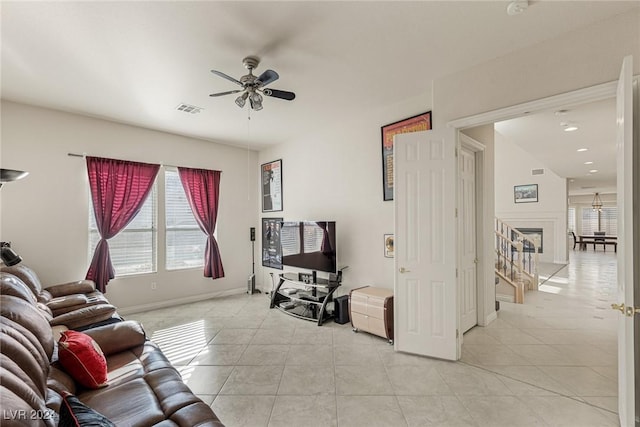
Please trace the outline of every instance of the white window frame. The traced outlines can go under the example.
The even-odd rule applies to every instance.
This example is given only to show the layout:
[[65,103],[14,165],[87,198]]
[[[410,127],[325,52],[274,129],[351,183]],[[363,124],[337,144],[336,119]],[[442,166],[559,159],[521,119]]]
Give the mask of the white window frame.
[[[143,271],[127,272],[117,271],[123,267],[115,261],[113,256],[111,257],[113,266],[116,273],[116,277],[124,277],[148,274],[157,273],[158,239],[157,214],[158,208],[158,184],[156,179],[149,195],[144,204],[152,203],[152,223],[151,228],[130,228],[131,223],[109,241],[111,242],[121,236],[131,233],[145,232],[146,233],[151,232],[151,268]],[[94,238],[99,241],[99,234],[98,229],[91,226],[95,219],[91,194],[89,194],[89,207],[88,228],[89,232],[88,247],[88,264],[90,264],[95,252],[95,247],[91,244]],[[113,245],[110,245],[110,251],[113,251]]]
[[[206,236],[194,220],[194,226],[181,226],[179,227],[167,225],[168,212],[167,205],[168,201],[167,192],[167,180],[169,175],[175,175],[179,178],[177,168],[165,167],[164,174],[164,187],[165,191],[164,198],[165,202],[164,206],[165,222],[164,220],[165,246],[165,255],[164,266],[167,271],[185,270],[192,269],[201,269],[204,265],[204,253],[206,242]],[[170,256],[171,252],[169,248],[169,240],[168,236],[170,232],[192,232],[196,231],[202,235],[203,243],[202,251],[197,258],[192,259],[192,264],[183,266],[169,266],[170,261],[175,262],[175,259]],[[185,197],[185,203],[190,212],[191,209],[186,200],[186,194]],[[214,235],[215,236],[217,232],[217,226]]]

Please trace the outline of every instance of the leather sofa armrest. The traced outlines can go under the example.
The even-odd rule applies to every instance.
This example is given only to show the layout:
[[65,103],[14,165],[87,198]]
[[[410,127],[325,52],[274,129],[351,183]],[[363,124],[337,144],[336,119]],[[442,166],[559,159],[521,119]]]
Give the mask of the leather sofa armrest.
[[101,305],[88,306],[54,317],[49,322],[51,326],[63,325],[70,329],[74,329],[106,320],[113,316],[117,310],[113,305],[107,304],[99,304]]
[[90,280],[80,280],[82,281],[77,281],[54,285],[45,288],[54,298],[56,297],[65,296],[73,294],[81,294],[90,293],[95,291],[95,283]]
[[118,322],[99,327],[89,329],[83,332],[92,337],[100,347],[105,355],[109,355],[121,352],[126,350],[143,344],[146,340],[146,336],[141,324],[136,321],[129,320]]
[[88,298],[83,294],[72,294],[67,296],[57,297],[46,303],[47,307],[48,307],[54,312],[63,308],[69,307],[73,306],[84,305],[88,304]]

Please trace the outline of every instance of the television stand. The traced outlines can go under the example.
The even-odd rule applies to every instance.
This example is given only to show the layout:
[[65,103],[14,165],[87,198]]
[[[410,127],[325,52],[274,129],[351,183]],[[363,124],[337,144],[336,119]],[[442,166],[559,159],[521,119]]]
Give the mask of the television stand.
[[306,283],[299,280],[298,274],[294,273],[284,273],[279,275],[279,282],[271,297],[270,308],[275,308],[291,316],[310,321],[316,321],[319,327],[325,321],[334,318],[334,310],[332,305],[328,311],[328,304],[333,302],[333,294],[340,285],[340,281],[332,282],[326,279],[317,278],[315,283]]

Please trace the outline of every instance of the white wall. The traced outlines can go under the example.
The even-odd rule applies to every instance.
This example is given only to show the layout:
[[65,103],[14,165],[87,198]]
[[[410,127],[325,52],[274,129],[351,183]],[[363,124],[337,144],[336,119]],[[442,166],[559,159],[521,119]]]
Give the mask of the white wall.
[[[288,144],[282,144],[260,152],[260,163],[283,158],[283,189],[284,211],[261,215],[261,217],[282,217],[286,220],[336,220],[339,266],[350,266],[344,271],[343,287],[338,290],[339,295],[348,293],[348,289],[368,284],[379,287],[393,288],[393,259],[384,257],[384,234],[394,233],[393,201],[383,201],[382,178],[381,136],[380,129],[383,125],[430,110],[427,103],[431,96],[427,94],[398,105],[374,108],[367,107],[342,121],[327,123],[319,121],[317,129],[310,129],[305,139]],[[282,271],[260,267],[257,276],[258,282],[268,290],[271,286],[270,272],[277,273]]]
[[[496,131],[495,140],[495,207],[496,217],[517,228],[543,228],[543,252],[540,256],[540,261],[545,262],[567,263],[567,180],[560,177],[512,141]],[[538,184],[538,203],[514,203],[514,185]],[[544,169],[544,175],[532,175],[532,169]]]
[[[0,192],[1,212],[0,239],[12,241],[16,251],[22,255],[25,263],[35,269],[45,285],[84,278],[88,264],[88,191],[85,162],[82,158],[70,157],[66,153],[85,153],[89,155],[180,166],[222,170],[218,236],[226,277],[215,281],[203,277],[202,269],[167,271],[163,269],[163,249],[159,244],[158,273],[115,278],[107,286],[107,298],[121,309],[192,299],[201,296],[246,290],[246,279],[251,270],[251,246],[249,240],[249,228],[257,225],[257,153],[251,152],[248,166],[246,150],[223,145],[106,121],[2,101],[2,140],[0,164],[3,168],[21,169],[31,172],[24,180],[3,186]],[[157,283],[157,290],[151,290],[151,282]],[[251,167],[251,178],[247,172],[247,167]]]

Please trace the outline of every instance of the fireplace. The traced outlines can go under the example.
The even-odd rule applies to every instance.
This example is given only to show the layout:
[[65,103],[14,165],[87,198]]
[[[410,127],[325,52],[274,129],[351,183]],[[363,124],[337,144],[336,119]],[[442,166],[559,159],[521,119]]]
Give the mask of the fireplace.
[[[531,237],[539,236],[540,241],[540,245],[538,253],[543,253],[543,228],[517,228],[515,229],[521,233]],[[523,241],[523,252],[528,253],[534,253],[534,246],[527,241]],[[516,240],[516,233],[512,231],[512,240]]]

